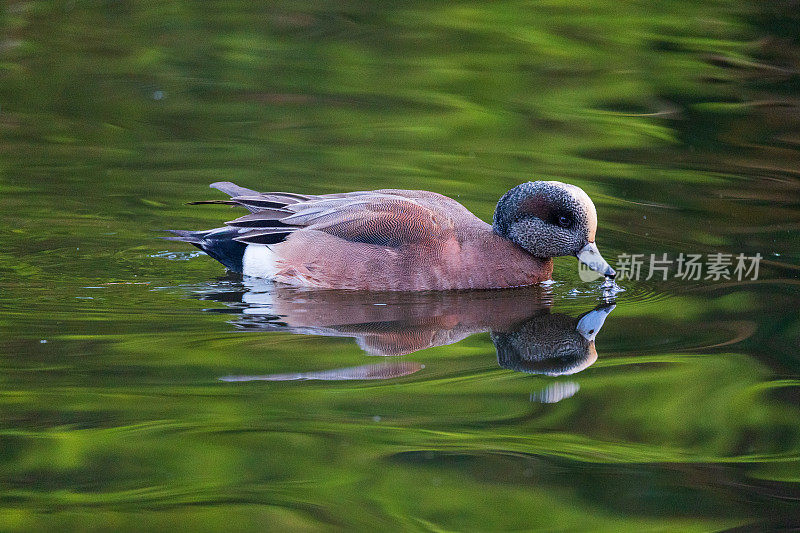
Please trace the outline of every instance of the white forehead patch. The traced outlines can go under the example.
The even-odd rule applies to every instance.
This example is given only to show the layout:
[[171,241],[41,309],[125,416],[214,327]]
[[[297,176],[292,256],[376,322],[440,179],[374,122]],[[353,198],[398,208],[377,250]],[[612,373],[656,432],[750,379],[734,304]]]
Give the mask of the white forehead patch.
[[562,189],[569,193],[583,209],[587,216],[588,238],[591,243],[595,240],[597,225],[597,218],[596,209],[590,197],[579,187],[574,185],[556,181],[547,181],[546,183]]

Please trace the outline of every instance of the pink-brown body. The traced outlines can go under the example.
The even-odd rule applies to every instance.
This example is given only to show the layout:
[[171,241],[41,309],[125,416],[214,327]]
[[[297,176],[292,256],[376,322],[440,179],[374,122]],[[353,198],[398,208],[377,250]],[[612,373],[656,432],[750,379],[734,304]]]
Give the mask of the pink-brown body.
[[506,288],[530,285],[550,278],[553,266],[552,260],[536,258],[518,246],[492,232],[491,226],[476,218],[477,223],[468,228],[462,227],[440,238],[415,241],[396,247],[389,247],[348,241],[321,231],[306,230],[293,233],[283,242],[270,246],[275,254],[277,271],[272,279],[277,282],[308,287],[366,290],[437,290]]

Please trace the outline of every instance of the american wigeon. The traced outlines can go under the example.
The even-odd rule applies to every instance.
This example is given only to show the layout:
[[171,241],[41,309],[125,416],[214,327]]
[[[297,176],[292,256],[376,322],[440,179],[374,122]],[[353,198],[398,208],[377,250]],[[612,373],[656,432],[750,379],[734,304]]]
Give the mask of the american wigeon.
[[177,236],[169,238],[192,243],[233,271],[296,286],[336,289],[418,291],[430,290],[507,288],[529,285],[550,279],[553,267],[552,257],[573,255],[593,269],[611,278],[616,274],[599,253],[594,241],[597,224],[596,210],[589,196],[577,186],[551,181],[526,182],[508,191],[497,204],[492,226],[478,218],[457,201],[435,192],[391,189],[320,195],[285,193],[260,193],[225,181],[210,185],[230,195],[230,200],[195,203],[223,203],[245,207],[252,213],[226,223],[226,227],[202,231],[169,230]]

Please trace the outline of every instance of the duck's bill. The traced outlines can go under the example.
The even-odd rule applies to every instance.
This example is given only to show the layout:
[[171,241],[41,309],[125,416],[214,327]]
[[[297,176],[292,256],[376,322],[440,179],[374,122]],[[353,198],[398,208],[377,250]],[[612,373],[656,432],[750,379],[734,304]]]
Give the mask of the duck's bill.
[[590,242],[579,251],[576,256],[579,260],[591,269],[605,276],[612,278],[616,276],[616,272],[603,258],[594,242]]
[[607,316],[616,306],[614,303],[601,305],[581,317],[576,328],[579,333],[588,341],[594,341],[597,334],[603,325]]

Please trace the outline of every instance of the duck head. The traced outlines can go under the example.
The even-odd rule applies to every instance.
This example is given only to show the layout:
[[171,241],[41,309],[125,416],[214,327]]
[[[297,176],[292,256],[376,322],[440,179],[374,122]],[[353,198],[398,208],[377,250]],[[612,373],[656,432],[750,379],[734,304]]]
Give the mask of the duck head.
[[595,206],[587,194],[580,187],[555,181],[536,181],[521,184],[508,191],[498,202],[493,219],[493,229],[495,233],[512,241],[537,257],[546,258],[573,255],[590,268],[608,277],[614,277],[616,273],[600,254],[595,243],[595,235],[597,227],[597,216]]

